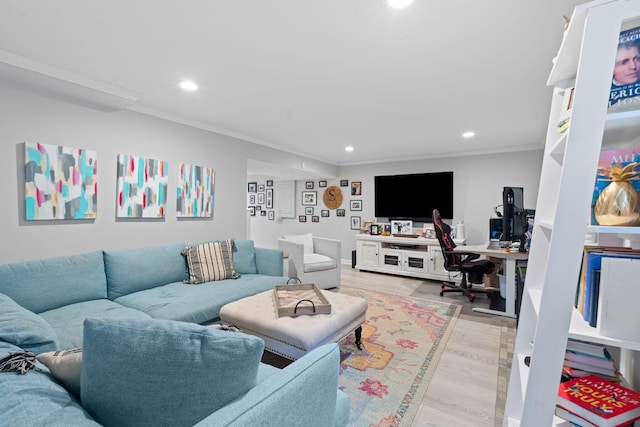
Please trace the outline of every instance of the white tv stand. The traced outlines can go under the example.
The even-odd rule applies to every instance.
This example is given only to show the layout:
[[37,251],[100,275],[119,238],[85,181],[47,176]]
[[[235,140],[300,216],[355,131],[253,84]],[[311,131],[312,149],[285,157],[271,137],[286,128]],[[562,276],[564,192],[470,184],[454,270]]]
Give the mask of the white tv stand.
[[[444,262],[442,252],[438,240],[420,237],[414,238],[360,234],[356,236],[356,268],[362,270],[394,274],[428,279],[441,280],[460,281],[460,276],[454,273],[450,273],[444,269]],[[457,245],[462,245],[466,241],[453,239]]]

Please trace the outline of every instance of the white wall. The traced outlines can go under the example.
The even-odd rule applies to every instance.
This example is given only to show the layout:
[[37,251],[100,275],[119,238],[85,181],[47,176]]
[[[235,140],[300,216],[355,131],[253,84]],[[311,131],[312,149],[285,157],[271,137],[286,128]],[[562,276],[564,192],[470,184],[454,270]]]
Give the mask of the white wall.
[[[177,243],[192,243],[208,239],[247,238],[246,201],[247,160],[250,155],[256,158],[281,158],[297,164],[301,158],[240,140],[128,111],[104,112],[16,90],[0,85],[0,183],[0,198],[3,202],[0,211],[0,263],[80,253],[98,249],[132,248]],[[94,220],[70,221],[24,221],[24,144],[29,141],[94,150],[98,152],[98,217]],[[115,220],[116,188],[116,158],[121,153],[168,161],[169,165],[169,184],[167,212],[165,220]],[[177,219],[175,212],[175,194],[177,169],[179,162],[210,167],[215,170],[215,194],[213,219]]]
[[[355,249],[355,236],[358,232],[350,229],[350,216],[360,216],[363,220],[374,219],[374,176],[381,175],[449,171],[454,171],[454,215],[453,224],[464,221],[468,244],[485,244],[488,240],[488,218],[495,217],[494,207],[502,204],[502,190],[504,186],[524,187],[525,208],[535,209],[542,158],[542,150],[522,152],[400,162],[344,167],[340,168],[338,178],[328,180],[328,185],[339,185],[339,180],[362,181],[362,197],[350,197],[349,188],[343,188],[344,200],[341,208],[346,209],[346,217],[336,217],[335,210],[330,211],[330,218],[321,218],[319,223],[300,223],[297,218],[283,220],[280,224],[276,221],[270,221],[265,217],[251,217],[251,238],[255,240],[257,246],[266,247],[276,247],[278,237],[284,234],[296,234],[308,232],[323,236],[342,240],[342,262],[351,262],[351,251]],[[305,214],[300,201],[305,181],[296,181],[296,215]],[[360,212],[350,212],[349,201],[353,199],[362,199],[364,209]],[[313,180],[319,201],[314,213],[320,216],[320,209],[324,208],[322,201],[322,189],[318,189],[318,179]],[[429,198],[429,189],[415,188],[415,198]],[[270,177],[250,177],[250,180],[263,182]],[[387,222],[387,218],[379,220]]]

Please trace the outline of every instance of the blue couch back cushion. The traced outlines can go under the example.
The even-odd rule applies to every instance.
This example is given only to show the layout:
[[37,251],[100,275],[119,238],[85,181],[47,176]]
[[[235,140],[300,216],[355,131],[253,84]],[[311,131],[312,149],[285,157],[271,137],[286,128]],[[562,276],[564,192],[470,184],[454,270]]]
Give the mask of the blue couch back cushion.
[[104,263],[107,280],[108,298],[112,300],[127,294],[160,286],[175,282],[181,282],[188,277],[186,263],[181,253],[185,246],[183,243],[175,245],[126,250],[104,251]]
[[58,338],[56,333],[53,329],[43,318],[19,305],[9,297],[0,293],[0,340],[13,344],[25,350],[34,352],[36,354],[44,352],[54,351],[60,349]]
[[107,298],[107,290],[102,251],[94,251],[89,253],[16,263],[0,265],[0,293],[7,295],[20,305],[36,313],[42,312],[75,303],[97,299]]
[[253,240],[234,240],[233,250],[232,250],[234,270],[238,273],[243,274],[257,274],[256,253]]
[[229,332],[190,323],[162,320],[87,318],[84,325],[83,357],[81,375],[81,400],[85,409],[99,422],[106,426],[191,426],[245,393],[256,385],[258,369],[265,343],[259,338],[242,333]]

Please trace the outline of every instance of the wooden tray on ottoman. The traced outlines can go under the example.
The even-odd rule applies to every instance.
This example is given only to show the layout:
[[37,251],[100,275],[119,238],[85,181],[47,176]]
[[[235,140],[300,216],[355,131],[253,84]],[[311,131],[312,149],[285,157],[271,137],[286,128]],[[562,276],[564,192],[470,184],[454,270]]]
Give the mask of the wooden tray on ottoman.
[[327,314],[331,314],[331,304],[314,284],[297,284],[293,285],[278,285],[274,287],[273,292],[274,300],[277,311],[278,317],[288,316],[295,317],[302,315]]

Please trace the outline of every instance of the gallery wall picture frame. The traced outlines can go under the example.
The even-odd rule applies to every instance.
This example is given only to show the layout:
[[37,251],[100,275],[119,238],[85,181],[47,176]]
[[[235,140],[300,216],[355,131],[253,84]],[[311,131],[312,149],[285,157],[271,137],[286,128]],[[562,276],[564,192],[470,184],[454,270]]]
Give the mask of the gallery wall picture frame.
[[259,184],[257,188],[257,191],[260,192],[264,192],[265,190],[265,185],[263,184]]
[[331,211],[327,210],[321,210],[321,216],[324,217],[329,217],[329,212]]
[[339,217],[343,217],[346,216],[346,212],[345,209],[337,209],[336,211],[336,215]]
[[275,211],[271,210],[269,211],[268,212],[268,219],[270,220],[274,220],[275,218]]
[[273,209],[273,188],[267,188],[266,191],[266,208],[269,209]]
[[266,182],[266,186],[269,187],[273,187],[274,181],[272,180],[267,180]]
[[184,218],[211,217],[213,212],[214,190],[214,172],[212,168],[182,163],[177,167],[178,175],[178,183],[176,189],[176,216]]
[[307,220],[306,215],[299,215],[299,222],[307,222]]
[[317,192],[315,191],[303,191],[302,194],[302,205],[305,206],[316,206],[317,204]]
[[308,215],[313,215],[314,213],[314,208],[312,207],[306,207],[305,210],[305,214]]
[[261,192],[262,193],[257,193],[257,203],[260,204],[264,204],[265,202],[265,194]]
[[[117,154],[117,167],[116,218],[148,218],[161,219],[165,218],[167,197],[169,163],[166,161],[125,154]],[[129,191],[134,188],[137,191]]]
[[256,202],[256,195],[254,194],[250,194],[249,197],[249,204],[254,205]]
[[362,195],[362,183],[359,181],[355,181],[351,183],[351,195]]
[[322,188],[327,187],[327,181],[325,180],[320,180],[318,186]]
[[350,210],[353,211],[362,211],[362,201],[360,200],[351,200],[350,203]]
[[370,235],[379,235],[381,231],[380,228],[381,226],[378,224],[371,224],[369,227],[370,231]]
[[316,215],[312,216],[312,222],[318,222],[320,221],[319,216],[314,216]]
[[306,181],[305,184],[305,189],[310,190],[308,189],[313,189],[314,187],[314,182],[312,181]]
[[347,180],[340,180],[340,187],[348,187],[349,185],[349,181]]
[[256,205],[255,208],[256,211],[261,211],[262,209],[261,205]]
[[267,216],[267,212],[266,210],[262,210],[260,213],[261,216]]
[[361,217],[359,216],[352,216],[350,221],[352,230],[360,230],[361,226]]
[[257,182],[249,182],[247,185],[247,191],[250,193],[257,193]]
[[254,206],[250,206],[248,209],[251,216],[255,216],[256,214],[256,210]]

